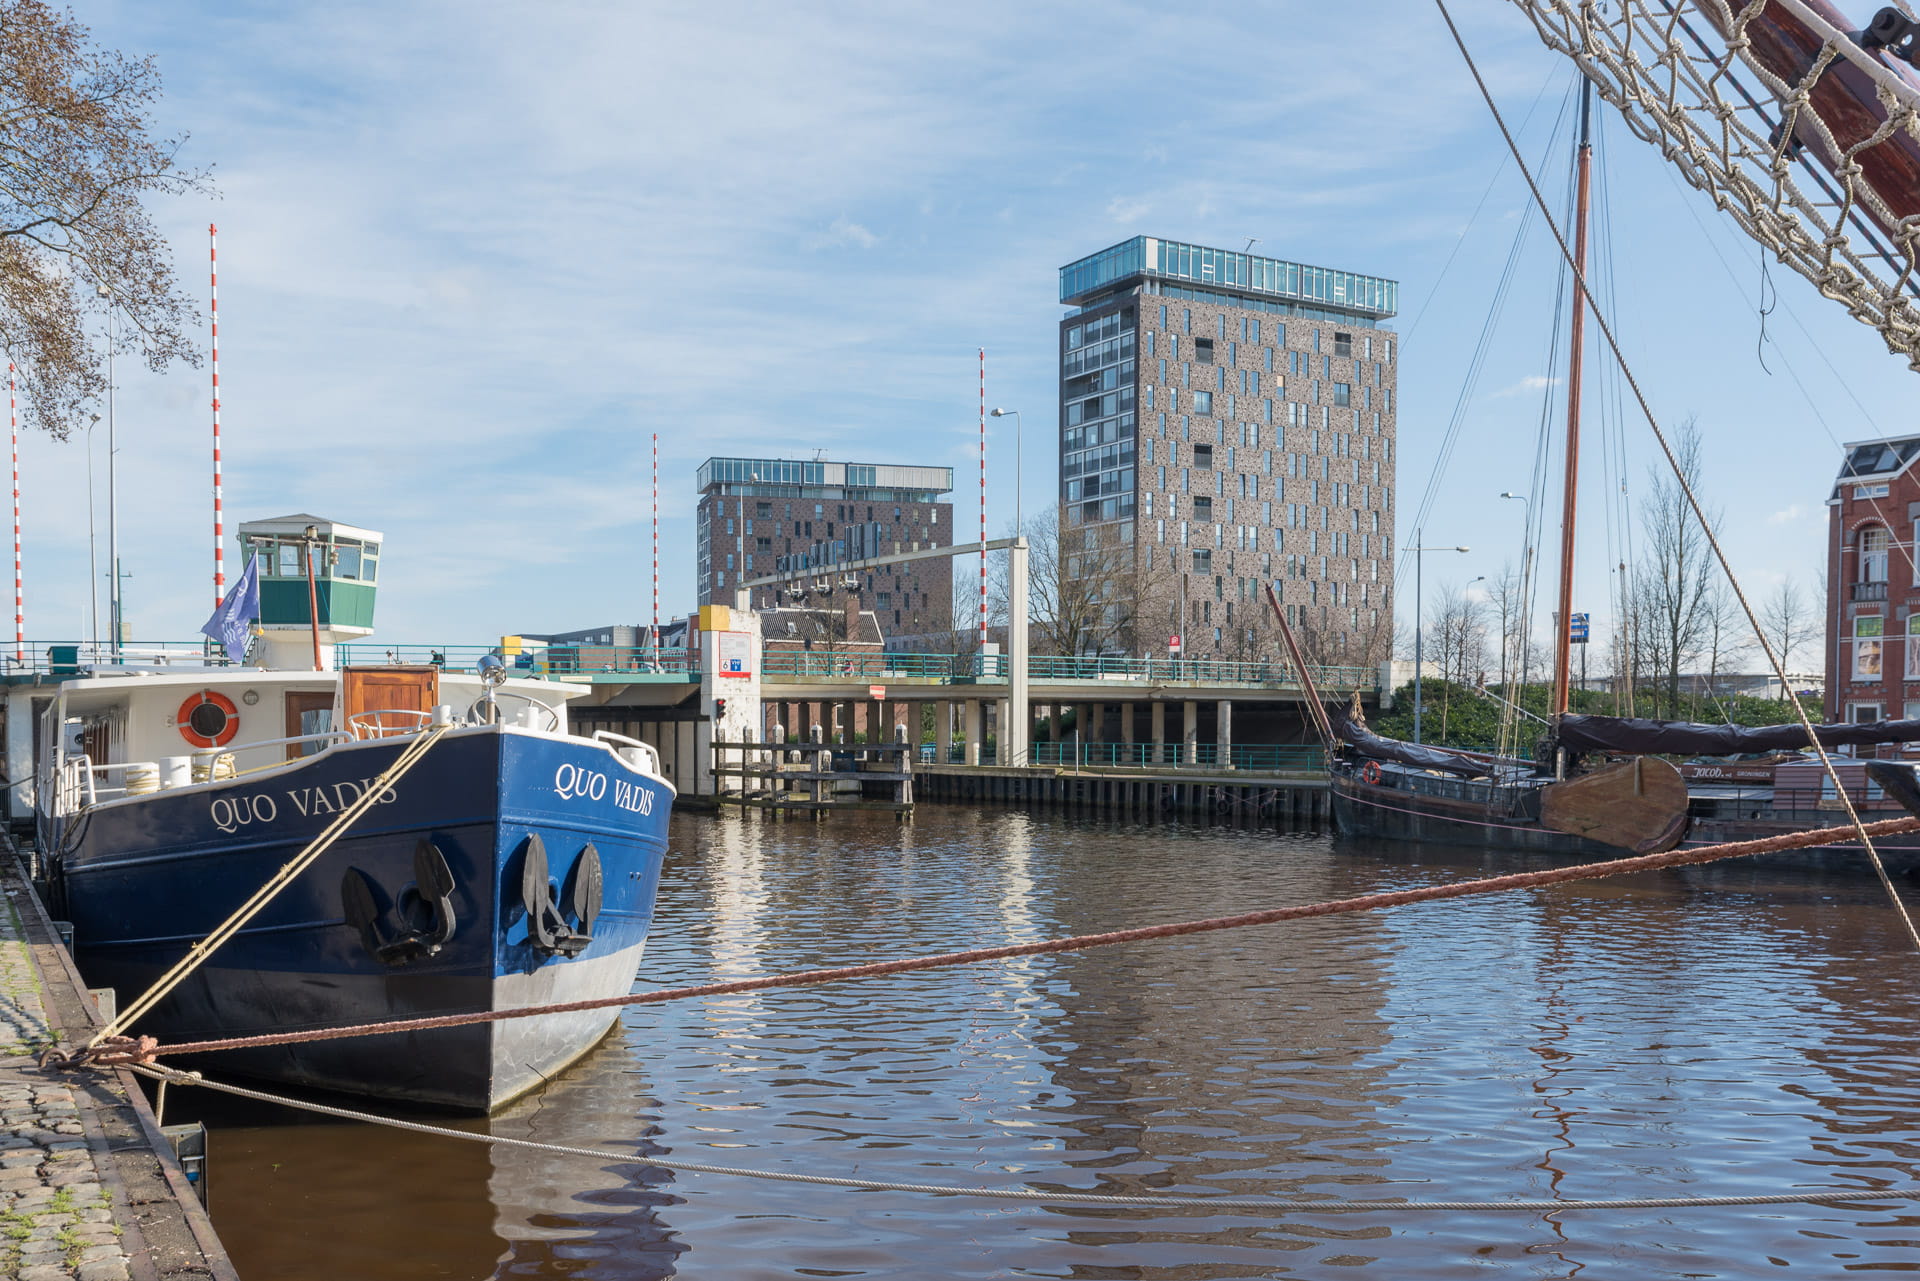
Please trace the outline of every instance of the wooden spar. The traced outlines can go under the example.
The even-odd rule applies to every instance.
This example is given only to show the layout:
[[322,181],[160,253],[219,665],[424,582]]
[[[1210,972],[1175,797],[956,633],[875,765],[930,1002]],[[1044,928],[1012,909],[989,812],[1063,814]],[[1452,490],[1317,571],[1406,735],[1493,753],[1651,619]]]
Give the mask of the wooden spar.
[[1267,582],[1263,586],[1267,600],[1274,613],[1284,641],[1307,698],[1310,717],[1326,748],[1331,752],[1336,745],[1329,718],[1280,605],[1271,583]]
[[1569,384],[1561,540],[1561,558],[1555,626],[1555,680],[1552,713],[1557,716],[1568,712],[1570,689],[1570,632],[1575,540],[1575,513],[1578,491],[1579,430],[1582,388],[1585,301],[1583,285],[1585,280],[1591,157],[1590,125],[1592,81],[1582,79],[1581,138],[1578,152],[1574,247],[1574,282],[1568,375]]

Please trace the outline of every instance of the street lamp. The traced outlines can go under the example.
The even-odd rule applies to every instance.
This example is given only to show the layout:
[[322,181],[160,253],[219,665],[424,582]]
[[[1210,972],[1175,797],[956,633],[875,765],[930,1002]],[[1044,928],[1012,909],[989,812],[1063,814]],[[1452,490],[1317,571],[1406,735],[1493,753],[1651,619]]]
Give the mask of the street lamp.
[[111,291],[104,283],[96,286],[96,295],[106,300],[109,337],[108,415],[109,437],[108,448],[110,593],[109,598],[110,653],[117,662],[121,651],[122,610],[120,571],[117,549],[117,509],[115,409],[115,381],[116,311],[111,299]]
[[89,559],[91,650],[91,662],[99,663],[99,609],[96,547],[95,490],[91,433],[100,420],[100,415],[91,413],[87,431],[87,464],[89,540]]
[[1022,423],[1019,410],[996,408],[991,411],[991,416],[996,417],[1012,416],[1016,419],[1016,533],[1022,532],[1021,469],[1021,431]]
[[1418,544],[1424,532],[1416,529],[1416,545],[1408,549],[1416,554],[1416,633],[1414,711],[1414,743],[1422,742],[1422,719],[1423,707],[1422,694],[1423,652],[1422,553],[1428,550],[1467,553],[1470,549],[1466,546],[1442,547],[1427,547]]

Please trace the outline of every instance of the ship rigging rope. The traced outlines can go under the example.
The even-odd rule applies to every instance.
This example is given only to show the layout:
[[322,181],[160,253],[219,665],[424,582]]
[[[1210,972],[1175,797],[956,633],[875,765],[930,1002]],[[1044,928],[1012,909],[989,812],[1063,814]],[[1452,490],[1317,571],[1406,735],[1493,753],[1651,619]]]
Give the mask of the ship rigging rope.
[[[49,1051],[48,1065],[152,1063],[158,1055],[180,1055],[449,1028],[534,1016],[643,1005],[844,981],[1036,955],[1052,954],[1486,894],[1531,889],[1821,845],[1847,838],[1837,825],[1752,840],[1367,895],[1198,920],[896,960],[757,977],[515,1009],[470,1012],[359,1025],[296,1030],[227,1039],[162,1044],[149,1037],[94,1044],[77,1060]],[[1863,834],[1888,835],[1920,831],[1920,817],[1876,822],[1857,829]]]
[[[1724,550],[1714,528],[1636,378],[1599,301],[1568,246],[1451,15],[1444,0],[1434,0],[1557,245],[1643,415],[1783,691],[1792,690],[1782,661],[1775,651]],[[1835,792],[1915,950],[1920,952],[1920,932],[1887,871],[1825,745],[1821,743],[1799,698],[1788,699]],[[1920,233],[1920,218],[1914,219],[1908,242],[1911,249]],[[1828,44],[1818,66],[1836,54],[1835,45]],[[1914,348],[1916,365],[1920,367],[1920,347]],[[1744,11],[1749,16],[1759,8],[1756,3]],[[1806,84],[1810,85],[1816,73],[1810,72]]]
[[303,871],[320,857],[348,828],[375,805],[421,759],[452,725],[435,725],[411,741],[388,768],[336,817],[331,824],[215,929],[189,949],[185,956],[96,1034],[86,1048],[90,1050],[112,1039],[120,1039],[126,1028],[146,1014],[265,907]]
[[1426,1201],[1391,1199],[1274,1199],[1215,1196],[1138,1195],[1039,1191],[1028,1188],[991,1188],[840,1177],[712,1165],[662,1157],[651,1153],[611,1151],[466,1131],[316,1103],[209,1080],[197,1073],[164,1068],[134,1067],[135,1071],[167,1085],[193,1086],[330,1117],[438,1137],[552,1154],[582,1157],[611,1164],[652,1166],[673,1171],[862,1190],[982,1198],[1054,1205],[1157,1208],[1205,1211],[1254,1211],[1311,1214],[1409,1212],[1502,1212],[1553,1213],[1571,1210],[1738,1207],[1792,1204],[1837,1204],[1920,1199],[1920,1185],[1911,1184],[1875,1190],[1811,1190],[1740,1196],[1654,1197],[1576,1200]]
[[[1861,321],[1877,329],[1889,348],[1920,370],[1920,215],[1900,217],[1859,158],[1899,134],[1909,147],[1920,142],[1920,88],[1798,0],[1752,0],[1736,7],[1727,0],[1696,0],[1718,29],[1727,32],[1724,55],[1688,51],[1680,36],[1699,41],[1679,2],[1631,0],[1603,7],[1586,0],[1511,0],[1530,18],[1544,44],[1574,60],[1640,139],[1660,146],[1663,156],[1751,237]],[[1823,76],[1840,65],[1869,80],[1879,127],[1843,146],[1813,102]],[[1819,47],[1791,83],[1764,63],[1747,28],[1770,9],[1819,39]],[[1733,73],[1744,69],[1780,104],[1780,121],[1770,129],[1766,113]],[[1795,180],[1795,164],[1803,165],[1824,196],[1808,195]],[[1830,167],[1836,192],[1816,166]]]

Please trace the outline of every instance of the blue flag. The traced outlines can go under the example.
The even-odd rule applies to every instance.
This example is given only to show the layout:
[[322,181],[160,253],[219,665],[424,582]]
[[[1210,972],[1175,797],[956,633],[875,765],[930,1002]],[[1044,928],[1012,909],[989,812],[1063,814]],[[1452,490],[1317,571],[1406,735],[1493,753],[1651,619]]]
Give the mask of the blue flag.
[[223,645],[230,660],[235,663],[244,662],[250,638],[251,625],[260,614],[257,554],[250,557],[241,575],[200,631]]

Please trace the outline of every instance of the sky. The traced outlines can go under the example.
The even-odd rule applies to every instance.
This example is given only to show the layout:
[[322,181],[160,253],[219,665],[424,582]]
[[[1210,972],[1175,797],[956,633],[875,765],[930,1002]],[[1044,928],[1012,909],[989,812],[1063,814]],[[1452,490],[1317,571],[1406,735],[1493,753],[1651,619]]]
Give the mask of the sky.
[[[1563,361],[1551,356],[1556,263],[1536,222],[1494,307],[1527,199],[1498,134],[1431,4],[1253,3],[1210,9],[1129,4],[676,3],[76,3],[100,44],[155,58],[166,83],[155,126],[189,136],[182,158],[210,168],[217,194],[154,204],[186,293],[205,302],[208,222],[219,224],[222,412],[227,523],[306,511],[386,532],[378,640],[461,645],[649,618],[649,437],[660,435],[662,616],[692,604],[694,469],[714,453],[946,464],[958,471],[959,528],[974,528],[979,348],[987,350],[987,402],[1021,411],[1020,475],[1028,507],[1056,489],[1058,267],[1138,233],[1233,248],[1399,280],[1399,541],[1432,482],[1424,541],[1473,549],[1425,558],[1428,597],[1519,561],[1523,505],[1497,495],[1531,490],[1536,431]],[[1748,588],[1815,587],[1840,442],[1913,431],[1914,376],[1873,334],[1759,252],[1604,114],[1599,145],[1606,275],[1627,357],[1663,422],[1695,421],[1704,445],[1704,486]],[[130,630],[141,640],[189,640],[212,605],[209,391],[205,368],[154,374],[126,359],[117,364],[117,532]],[[22,445],[28,637],[53,642],[89,633],[87,444],[33,438]],[[1456,4],[1468,43],[1551,192],[1564,188],[1570,70],[1511,4]],[[1646,490],[1653,446],[1643,423],[1589,406],[1604,429],[1586,475],[1576,603],[1604,627],[1610,568],[1626,544],[1608,492]],[[989,421],[989,527],[1013,521],[1014,431],[1010,418]],[[108,537],[104,424],[94,432],[95,547],[104,580]],[[1462,425],[1443,472],[1434,465],[1456,413]]]

